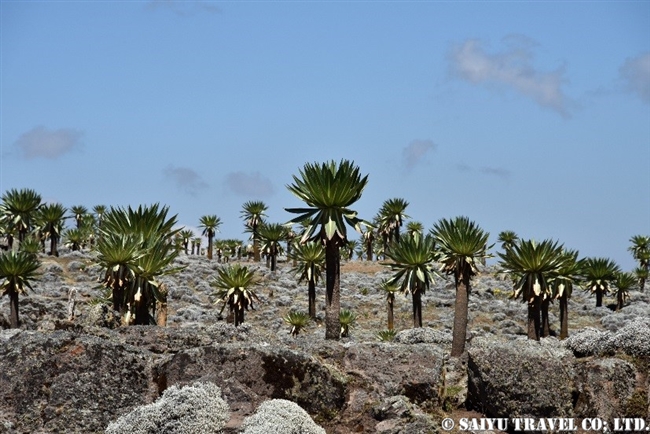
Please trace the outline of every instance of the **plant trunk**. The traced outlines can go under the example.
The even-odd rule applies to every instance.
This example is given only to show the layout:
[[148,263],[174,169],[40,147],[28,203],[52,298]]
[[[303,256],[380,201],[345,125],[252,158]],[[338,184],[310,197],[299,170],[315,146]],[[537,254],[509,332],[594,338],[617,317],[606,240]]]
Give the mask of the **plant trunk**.
[[214,259],[213,258],[213,240],[212,236],[208,236],[208,240],[207,257],[210,260]]
[[422,327],[422,295],[419,287],[412,293],[413,313],[413,327],[418,328]]
[[277,253],[275,249],[276,248],[273,248],[269,256],[270,256],[270,271],[275,271],[277,266]]
[[601,288],[600,287],[596,289],[596,307],[602,307],[603,296],[603,292]]
[[568,336],[568,299],[566,293],[563,294],[560,299],[560,340],[566,339]]
[[540,320],[541,302],[541,298],[535,295],[533,301],[528,303],[528,339],[535,340],[539,341],[540,337],[541,322]]
[[548,312],[550,302],[550,298],[545,298],[541,303],[541,337],[550,337],[550,328]]
[[259,242],[257,234],[257,225],[253,225],[253,258],[255,262],[259,262],[261,258],[260,253]]
[[392,296],[388,298],[387,303],[388,329],[389,330],[393,330],[394,328],[394,297],[393,298]]
[[468,318],[468,304],[470,288],[470,283],[469,268],[464,266],[460,274],[460,279],[456,277],[456,292],[455,307],[453,329],[453,335],[451,357],[460,357],[464,351],[466,339]]
[[159,302],[157,302],[158,306],[156,318],[156,324],[161,327],[166,327],[167,321],[168,312],[167,303]]
[[326,326],[326,339],[338,340],[340,337],[340,272],[340,258],[339,239],[335,236],[332,240],[328,240],[325,247],[326,253],[326,316],[325,320]]
[[19,293],[14,289],[9,292],[10,302],[10,328],[19,328],[20,324],[19,317]]
[[50,237],[50,251],[49,255],[53,256],[58,257],[59,255],[57,247],[57,243],[58,239],[57,238],[53,233]]
[[124,300],[124,288],[120,286],[117,281],[115,281],[112,290],[113,310],[119,312],[121,318],[125,314],[124,307],[125,307]]
[[[315,281],[311,278],[308,283],[308,305],[309,315],[314,321],[316,318],[316,298]],[[313,269],[312,272],[313,274]]]
[[25,239],[27,235],[27,229],[25,228],[20,228],[18,234],[19,247]]
[[624,292],[620,290],[618,290],[617,293],[617,302],[616,311],[617,311],[623,308],[624,304]]
[[372,238],[368,240],[366,246],[366,260],[369,261],[373,261],[373,240]]
[[148,307],[149,305],[148,292],[144,287],[145,285],[143,284],[142,292],[140,301],[134,301],[135,305],[135,318],[134,325],[149,325],[149,311]]
[[244,322],[244,308],[235,308],[234,315],[234,322],[235,328]]

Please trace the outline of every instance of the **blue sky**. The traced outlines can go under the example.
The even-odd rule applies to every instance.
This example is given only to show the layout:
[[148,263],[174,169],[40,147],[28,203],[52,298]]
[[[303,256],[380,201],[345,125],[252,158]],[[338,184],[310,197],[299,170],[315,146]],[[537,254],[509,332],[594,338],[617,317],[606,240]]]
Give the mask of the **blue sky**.
[[197,227],[200,215],[217,214],[223,221],[220,238],[244,238],[241,205],[248,200],[263,200],[269,207],[269,221],[284,222],[292,217],[283,209],[302,205],[285,188],[305,162],[353,159],[370,182],[356,207],[361,217],[371,220],[384,200],[400,196],[410,203],[406,213],[429,229],[438,219],[466,215],[496,237],[501,230],[513,230],[523,238],[556,239],[585,256],[611,257],[627,270],[635,266],[627,249],[631,235],[650,234],[650,2],[412,2],[408,1],[364,2],[40,1],[7,1],[1,0],[0,190],[34,188],[48,201],[57,201],[69,206],[167,204],[182,224]]

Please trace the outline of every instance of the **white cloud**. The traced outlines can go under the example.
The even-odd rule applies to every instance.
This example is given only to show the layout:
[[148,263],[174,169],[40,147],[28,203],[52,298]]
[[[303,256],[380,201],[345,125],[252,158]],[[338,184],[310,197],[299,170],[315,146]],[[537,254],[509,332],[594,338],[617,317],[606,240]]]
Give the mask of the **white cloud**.
[[163,175],[173,181],[180,190],[192,196],[196,196],[200,191],[206,189],[208,185],[199,174],[198,174],[192,169],[185,167],[175,167],[171,165],[164,169],[163,170]]
[[240,196],[258,198],[271,196],[274,192],[273,183],[267,178],[262,176],[260,172],[246,173],[240,171],[227,174],[225,183],[229,190]]
[[544,72],[536,69],[533,64],[535,43],[527,37],[516,35],[510,35],[503,40],[506,47],[502,52],[493,54],[487,52],[482,42],[478,40],[468,40],[451,50],[449,57],[452,75],[475,84],[491,85],[495,84],[507,86],[532,99],[538,104],[543,107],[552,109],[565,117],[569,117],[568,107],[570,103],[561,86],[566,82],[563,66],[552,72]]
[[82,146],[81,140],[83,136],[83,132],[77,130],[65,128],[56,130],[49,130],[42,126],[38,126],[20,135],[14,144],[23,158],[30,159],[38,158],[55,159],[75,149],[80,149]]
[[618,69],[621,76],[625,81],[629,90],[639,95],[642,100],[647,103],[650,103],[650,53],[645,53],[635,57],[626,59],[625,63]]
[[411,169],[421,162],[427,153],[436,149],[437,145],[431,140],[421,140],[417,139],[412,141],[403,149],[402,154],[404,165],[407,169]]

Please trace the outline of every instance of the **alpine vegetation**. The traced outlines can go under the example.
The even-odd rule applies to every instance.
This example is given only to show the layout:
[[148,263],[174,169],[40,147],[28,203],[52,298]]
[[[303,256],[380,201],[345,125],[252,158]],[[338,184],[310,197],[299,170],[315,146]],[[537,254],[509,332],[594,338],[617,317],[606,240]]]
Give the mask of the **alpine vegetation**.
[[291,401],[280,399],[273,399],[264,402],[259,406],[255,414],[246,418],[242,426],[243,430],[243,434],[325,434],[325,430],[314,422],[306,411],[305,411],[297,404]]
[[228,404],[221,398],[221,389],[213,383],[201,383],[197,382],[181,388],[174,386],[169,387],[155,403],[138,407],[109,425],[106,430],[106,434],[120,434],[128,432],[134,434],[152,434],[161,433],[176,434],[217,433],[222,431],[230,416]]

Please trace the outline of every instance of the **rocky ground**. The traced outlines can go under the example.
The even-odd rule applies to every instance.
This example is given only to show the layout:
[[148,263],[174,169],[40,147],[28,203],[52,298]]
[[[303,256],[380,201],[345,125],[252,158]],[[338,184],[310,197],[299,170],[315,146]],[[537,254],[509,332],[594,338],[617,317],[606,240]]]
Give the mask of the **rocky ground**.
[[[569,305],[571,339],[561,342],[552,337],[539,343],[526,340],[526,306],[518,300],[510,300],[509,282],[494,276],[495,269],[487,266],[475,280],[470,302],[468,353],[461,359],[449,358],[454,298],[453,282],[440,278],[423,298],[423,329],[412,330],[411,299],[398,295],[395,307],[395,327],[400,331],[394,342],[380,342],[375,335],[386,327],[386,302],[378,283],[392,273],[381,264],[352,261],[342,265],[342,307],[352,310],[359,317],[349,336],[338,342],[324,341],[324,289],[318,287],[318,322],[294,338],[282,318],[290,309],[307,310],[307,284],[298,284],[285,261],[273,274],[262,264],[252,264],[261,279],[256,291],[261,301],[246,315],[245,324],[235,330],[220,314],[210,282],[219,264],[204,257],[184,255],[177,261],[188,268],[164,279],[169,289],[168,327],[115,327],[111,312],[99,302],[105,295],[97,283],[100,272],[89,253],[61,251],[60,258],[43,257],[42,276],[28,295],[20,297],[21,329],[0,331],[0,432],[103,432],[109,423],[141,405],[152,403],[169,387],[203,380],[218,385],[231,410],[225,432],[238,432],[244,420],[266,399],[279,398],[299,403],[328,433],[369,432],[396,433],[438,432],[442,418],[473,414],[494,417],[600,417],[609,421],[616,417],[649,417],[650,293],[632,292],[627,307],[616,313],[608,306],[595,308],[595,299],[577,289]],[[73,287],[77,292],[74,322],[67,321],[68,292]],[[9,310],[8,297],[0,298],[0,326],[7,328]],[[551,326],[558,330],[557,305],[552,307]]]

